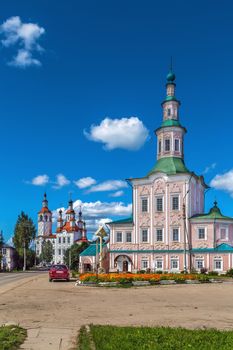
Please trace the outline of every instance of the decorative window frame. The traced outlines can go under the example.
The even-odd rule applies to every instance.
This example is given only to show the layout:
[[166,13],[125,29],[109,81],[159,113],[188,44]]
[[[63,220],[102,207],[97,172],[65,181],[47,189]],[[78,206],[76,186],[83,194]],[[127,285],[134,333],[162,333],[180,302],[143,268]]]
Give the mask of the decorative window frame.
[[[126,231],[125,234],[125,243],[132,243],[132,231]],[[131,239],[129,242],[127,239],[127,234],[130,234]]]
[[[212,270],[217,271],[223,271],[223,258],[220,256],[216,257],[218,256],[214,257],[213,261],[213,265],[214,269]],[[221,264],[221,268],[216,268],[216,264],[217,260],[219,262],[220,260]]]
[[[181,140],[179,138],[175,138],[174,141],[174,152],[180,153],[181,147]],[[178,150],[176,150],[176,141],[178,141]]]
[[[156,195],[155,198],[155,212],[158,213],[163,213],[164,211],[164,195]],[[162,210],[161,211],[157,210],[157,199],[162,199]]]
[[[170,153],[172,149],[172,142],[171,137],[165,137],[164,139],[164,143],[163,147],[164,145],[163,149],[164,153]],[[169,140],[169,150],[166,150],[166,141]]]
[[[173,271],[178,271],[179,269],[180,264],[179,257],[171,257],[170,262],[170,270]],[[172,262],[175,261],[177,262],[177,267],[175,268],[172,267]]]
[[[180,241],[180,227],[178,226],[175,226],[171,227],[171,242],[175,243],[179,243]],[[174,229],[178,229],[178,240],[173,240],[173,231]]]
[[[196,232],[197,232],[196,236],[198,241],[206,241],[207,239],[207,227],[205,226],[197,226]],[[199,238],[199,229],[204,229],[204,233],[205,237],[203,238]]]
[[[219,239],[222,241],[228,241],[229,239],[229,227],[230,226],[226,225],[221,224],[219,227]],[[225,229],[226,231],[226,238],[221,238],[221,229]]]
[[[195,260],[195,268],[200,271],[202,268],[205,268],[205,262],[204,257],[196,257]],[[202,261],[202,267],[199,268],[197,265],[198,265],[198,261]]]
[[[149,243],[149,228],[147,227],[142,227],[140,230],[140,242],[143,243]],[[143,239],[143,231],[146,230],[147,232],[147,241],[143,241],[142,237]]]
[[[142,271],[143,270],[147,270],[149,267],[149,258],[147,257],[142,257],[141,260],[140,264],[141,266]],[[148,263],[147,264],[147,265],[145,268],[143,265],[144,262]]]
[[[158,271],[160,271],[164,269],[164,261],[163,257],[159,258],[156,258],[154,261],[154,269]],[[157,264],[158,261],[162,263],[162,267],[158,267]]]
[[[170,205],[171,211],[176,212],[180,211],[180,204],[181,206],[180,199],[180,194],[176,193],[172,193],[170,197]],[[174,197],[178,197],[178,209],[173,209],[173,199]]]
[[[164,243],[164,228],[162,227],[156,227],[155,230],[155,242],[162,243]],[[162,240],[157,240],[157,230],[161,230],[162,232]]]
[[[142,214],[147,213],[149,213],[150,208],[149,207],[149,201],[150,203],[149,198],[148,196],[142,196],[140,199],[140,210]],[[142,208],[142,206],[143,200],[147,200],[147,211],[143,211]]]
[[[116,231],[115,236],[115,242],[118,243],[123,243],[123,235],[122,231]],[[118,240],[118,233],[122,234],[121,235],[121,240]]]

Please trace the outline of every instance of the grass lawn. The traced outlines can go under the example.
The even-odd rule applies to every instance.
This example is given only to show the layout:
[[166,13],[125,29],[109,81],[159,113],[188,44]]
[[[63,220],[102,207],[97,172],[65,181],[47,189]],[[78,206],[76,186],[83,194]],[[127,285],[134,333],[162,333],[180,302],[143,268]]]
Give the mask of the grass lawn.
[[27,335],[27,331],[24,329],[20,327],[13,325],[9,326],[4,326],[0,327],[0,350],[11,350],[18,349],[19,347],[24,341]]
[[85,326],[81,328],[78,338],[78,350],[91,350],[94,348],[97,350],[149,350],[172,350],[187,350],[191,349],[206,350],[229,350],[233,349],[233,331],[219,331],[214,329],[204,330],[190,330],[182,328],[156,327],[158,328],[140,327],[127,327],[101,326],[90,325],[90,333]]

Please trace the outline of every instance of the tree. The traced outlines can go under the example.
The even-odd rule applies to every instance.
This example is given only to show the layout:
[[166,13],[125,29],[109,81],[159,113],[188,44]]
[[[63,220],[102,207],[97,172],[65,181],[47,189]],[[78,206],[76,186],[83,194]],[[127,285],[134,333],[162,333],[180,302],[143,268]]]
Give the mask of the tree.
[[40,261],[44,262],[49,263],[53,260],[53,248],[52,244],[50,240],[46,240],[48,241],[44,241],[42,245],[42,251],[40,257]]
[[2,251],[3,246],[4,242],[4,239],[2,229],[0,232],[0,271],[2,266],[1,264],[2,262],[2,256],[3,258]]
[[89,243],[87,242],[83,242],[80,244],[76,244],[76,243],[66,250],[65,254],[64,259],[65,264],[69,266],[71,269],[78,270],[79,266],[79,257],[80,253],[86,249],[89,245]]
[[35,239],[36,233],[36,229],[34,224],[32,220],[28,215],[23,212],[21,212],[21,213],[18,217],[15,227],[14,232],[13,242],[17,252],[19,256],[19,262],[21,261],[24,253],[24,246],[26,250],[26,254],[29,253],[29,249],[31,242]]

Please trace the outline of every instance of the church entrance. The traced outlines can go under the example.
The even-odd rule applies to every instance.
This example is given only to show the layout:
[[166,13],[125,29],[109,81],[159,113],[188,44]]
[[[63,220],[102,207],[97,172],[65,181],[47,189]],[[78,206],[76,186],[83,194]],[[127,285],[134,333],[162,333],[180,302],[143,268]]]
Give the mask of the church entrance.
[[125,255],[119,255],[115,258],[114,263],[114,268],[120,272],[131,272],[133,267],[133,264],[131,258]]
[[124,261],[123,264],[123,272],[128,272],[128,261]]

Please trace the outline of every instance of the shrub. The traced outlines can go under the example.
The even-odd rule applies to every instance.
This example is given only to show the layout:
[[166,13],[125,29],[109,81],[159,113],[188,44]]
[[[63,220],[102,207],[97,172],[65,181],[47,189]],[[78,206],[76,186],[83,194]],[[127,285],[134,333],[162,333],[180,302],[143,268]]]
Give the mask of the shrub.
[[208,275],[214,276],[218,276],[218,272],[216,271],[210,271],[209,270]]
[[233,268],[232,268],[228,270],[227,269],[226,276],[233,277]]
[[208,270],[206,269],[208,268],[203,268],[205,267],[201,268],[200,273],[202,274],[206,274]]

